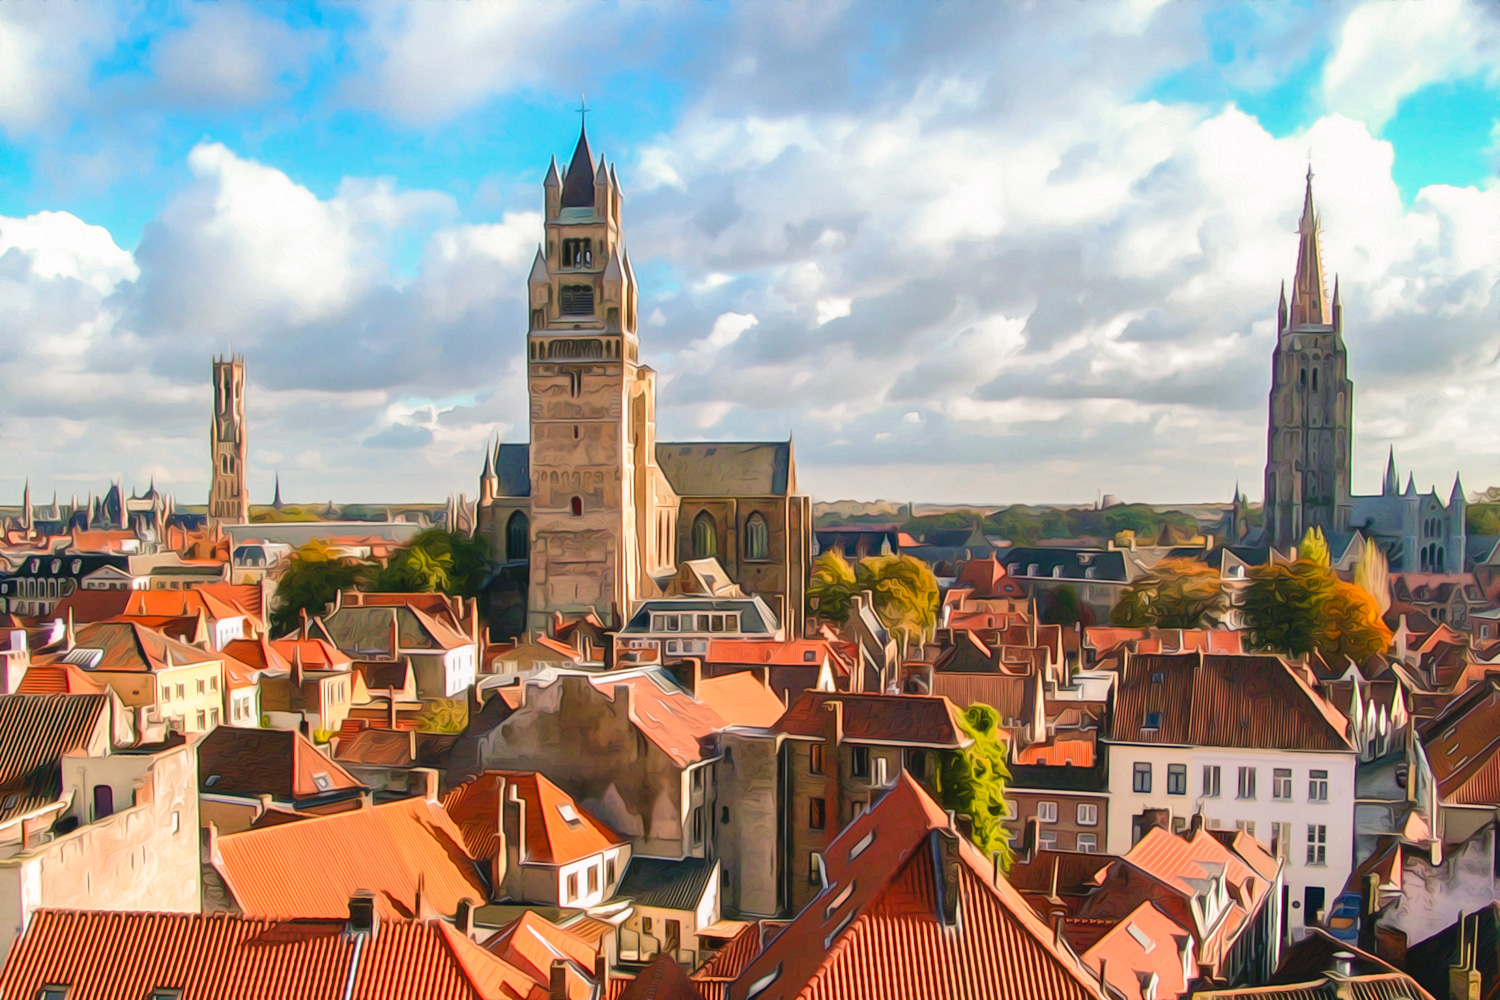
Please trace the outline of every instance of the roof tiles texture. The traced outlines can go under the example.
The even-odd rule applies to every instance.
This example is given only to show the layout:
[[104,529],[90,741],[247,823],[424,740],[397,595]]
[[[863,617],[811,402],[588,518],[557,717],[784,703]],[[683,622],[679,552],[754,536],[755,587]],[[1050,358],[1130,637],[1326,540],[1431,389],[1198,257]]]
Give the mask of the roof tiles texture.
[[[494,857],[502,843],[498,822],[502,794],[508,797],[512,788],[525,804],[526,832],[526,862],[547,865],[563,865],[592,856],[626,841],[577,804],[570,796],[540,773],[525,771],[489,771],[451,790],[443,799],[444,808],[458,828],[471,855],[481,859]],[[565,812],[575,817],[571,822]]]
[[544,1000],[548,994],[542,985],[441,922],[381,921],[376,934],[361,945],[355,965],[355,938],[347,933],[344,920],[273,921],[225,914],[103,913],[42,910],[9,956],[0,979],[0,996],[34,998],[45,984],[68,984],[67,1000],[117,1000],[148,997],[156,987],[178,988],[190,1000],[344,1000],[350,996],[373,1000]]
[[341,793],[355,793],[366,788],[342,767],[324,755],[305,737],[296,731],[220,726],[202,738],[197,746],[199,782],[203,793],[252,797],[267,793],[277,800],[298,802]]
[[0,820],[9,820],[57,800],[61,793],[60,761],[63,755],[87,749],[102,727],[108,727],[109,702],[105,695],[33,694],[0,695]]
[[954,747],[963,745],[967,738],[960,729],[952,703],[944,696],[859,694],[807,691],[791,703],[774,727],[779,731],[794,735],[821,736],[825,730],[827,713],[822,707],[829,701],[841,702],[844,738],[853,741],[892,742]]

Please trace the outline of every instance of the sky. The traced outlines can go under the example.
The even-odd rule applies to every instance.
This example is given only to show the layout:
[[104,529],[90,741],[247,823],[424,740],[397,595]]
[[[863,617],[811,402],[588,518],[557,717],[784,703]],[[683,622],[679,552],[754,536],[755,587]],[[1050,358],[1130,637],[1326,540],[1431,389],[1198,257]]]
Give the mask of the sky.
[[1277,290],[1293,273],[1305,175],[1311,165],[1328,273],[1339,277],[1355,402],[1355,491],[1377,490],[1389,448],[1422,489],[1500,485],[1500,7],[1488,0],[987,2],[373,0],[316,4],[207,0],[191,3],[0,2],[0,503],[16,503],[28,475],[37,501],[152,481],[187,504],[207,499],[211,357],[232,350],[247,357],[251,498],[267,503],[277,474],[288,502],[433,501],[476,491],[487,441],[526,441],[524,282],[541,232],[542,181],[551,157],[567,162],[586,95],[590,145],[616,166],[624,192],[624,234],[640,285],[642,360],[658,371],[658,435],[662,440],[794,439],[801,487],[815,497],[986,503],[1227,501],[1236,483],[1260,497]]

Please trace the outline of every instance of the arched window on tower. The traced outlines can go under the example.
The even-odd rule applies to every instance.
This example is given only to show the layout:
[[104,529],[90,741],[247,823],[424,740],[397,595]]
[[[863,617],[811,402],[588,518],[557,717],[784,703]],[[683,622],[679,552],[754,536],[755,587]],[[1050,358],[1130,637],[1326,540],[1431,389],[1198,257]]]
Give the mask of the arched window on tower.
[[765,518],[761,513],[755,512],[750,515],[745,524],[744,545],[744,558],[748,560],[765,560],[769,558],[769,528]]
[[583,505],[581,497],[575,495],[571,500],[571,510],[572,516],[577,517],[581,516],[583,511]]
[[695,517],[692,527],[692,550],[694,559],[709,558],[715,556],[717,552],[716,542],[717,538],[716,525],[714,519],[708,511],[702,511]]
[[506,556],[509,561],[519,561],[526,560],[529,556],[529,524],[528,519],[522,511],[517,511],[512,514],[507,524]]

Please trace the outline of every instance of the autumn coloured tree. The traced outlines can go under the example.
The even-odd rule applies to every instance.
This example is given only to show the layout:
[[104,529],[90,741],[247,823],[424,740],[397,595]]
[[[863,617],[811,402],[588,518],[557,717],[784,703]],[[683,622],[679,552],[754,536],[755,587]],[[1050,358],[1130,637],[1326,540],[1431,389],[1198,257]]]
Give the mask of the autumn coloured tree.
[[1163,559],[1147,574],[1126,587],[1110,616],[1111,623],[1123,627],[1141,628],[1152,627],[1180,629],[1207,628],[1217,625],[1228,610],[1228,598],[1218,571],[1206,564],[1190,559]]
[[1300,558],[1291,564],[1270,564],[1253,569],[1240,609],[1253,647],[1294,655],[1317,654],[1330,664],[1342,663],[1346,657],[1361,662],[1388,649],[1393,637],[1383,620],[1378,600],[1362,586],[1339,579],[1329,567],[1328,548],[1320,531],[1310,531],[1299,548]]

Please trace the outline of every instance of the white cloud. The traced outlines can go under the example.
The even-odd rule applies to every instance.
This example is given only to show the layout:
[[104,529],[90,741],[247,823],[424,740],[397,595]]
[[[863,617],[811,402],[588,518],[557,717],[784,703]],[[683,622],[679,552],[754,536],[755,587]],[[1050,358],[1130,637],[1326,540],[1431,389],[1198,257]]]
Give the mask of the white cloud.
[[1500,80],[1500,23],[1479,4],[1461,0],[1423,0],[1417,3],[1364,3],[1351,9],[1341,28],[1334,51],[1326,66],[1323,81],[1325,101],[1330,109],[1365,121],[1378,130],[1395,112],[1400,99],[1430,84],[1484,73],[1492,81]]
[[150,48],[149,65],[161,90],[177,106],[229,106],[261,103],[286,90],[287,78],[302,77],[308,59],[322,43],[313,32],[295,30],[285,24],[258,15],[252,6],[233,4],[192,4],[187,9],[191,19],[185,27],[164,33]]
[[59,106],[85,96],[91,61],[104,51],[116,35],[119,14],[109,5],[6,3],[0,6],[0,128],[20,132],[44,129],[57,122]]

